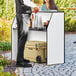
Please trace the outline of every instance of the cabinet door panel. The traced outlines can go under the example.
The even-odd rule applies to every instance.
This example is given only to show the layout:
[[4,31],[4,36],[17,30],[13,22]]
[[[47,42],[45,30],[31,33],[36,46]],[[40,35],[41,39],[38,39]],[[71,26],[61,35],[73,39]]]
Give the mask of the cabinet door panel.
[[49,24],[47,31],[47,64],[49,65],[53,64],[64,63],[64,13],[63,12],[59,13],[61,12],[57,13],[59,12],[55,13],[53,13],[52,17]]

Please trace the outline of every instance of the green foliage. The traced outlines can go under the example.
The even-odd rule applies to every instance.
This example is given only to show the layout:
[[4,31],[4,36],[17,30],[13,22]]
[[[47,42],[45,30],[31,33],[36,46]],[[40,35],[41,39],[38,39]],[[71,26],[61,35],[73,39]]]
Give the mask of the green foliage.
[[[13,20],[15,16],[15,0],[0,0],[0,40],[3,41],[11,41],[11,27]],[[1,48],[0,47],[0,49],[1,49]]]
[[4,0],[0,0],[0,4],[3,4],[4,2]]
[[0,17],[5,18],[10,20],[14,18],[15,14],[15,0],[0,0]]
[[3,44],[0,40],[0,51],[4,50],[3,49]]
[[4,67],[2,66],[0,66],[0,76],[16,76],[16,74],[14,73],[11,74],[10,72],[4,72]]
[[[16,73],[4,72],[4,67],[9,64],[9,62],[6,58],[5,60],[0,54],[0,76],[17,76]],[[7,69],[8,69],[8,68],[7,67]]]
[[[8,60],[4,59],[3,56],[0,55],[0,66],[6,66],[8,64]],[[1,69],[1,68],[0,67],[0,69]]]
[[0,66],[6,66],[8,64],[8,60],[2,59],[0,61]]
[[35,3],[39,3],[42,4],[43,0],[34,0]]
[[3,72],[4,71],[3,66],[0,66],[0,72]]
[[11,42],[8,42],[10,41],[4,42],[0,41],[0,51],[6,51],[11,50]]
[[11,50],[11,43],[9,42],[4,42],[3,47],[3,51],[6,51]]
[[[64,11],[65,13],[65,30],[66,32],[71,31],[69,32],[74,31],[76,31],[76,10],[74,10],[70,9],[72,10],[66,8],[75,8],[76,6],[76,2],[75,4],[76,0],[55,0],[57,7],[58,5],[59,11]],[[62,6],[63,9],[61,9]]]
[[11,40],[11,21],[6,20],[4,19],[0,19],[0,40],[2,41],[6,41]]
[[[15,16],[15,0],[0,0],[0,40],[3,41],[10,41],[11,39],[11,27],[13,20]],[[55,0],[55,2],[59,9],[59,11],[64,11],[65,13],[65,29],[66,33],[68,31],[76,31],[76,10],[70,10],[66,8],[72,8],[76,7],[76,0]],[[42,2],[45,0],[32,0],[38,4],[41,4],[42,6]],[[65,9],[61,9],[61,7],[63,8]],[[2,47],[1,45],[0,47]]]

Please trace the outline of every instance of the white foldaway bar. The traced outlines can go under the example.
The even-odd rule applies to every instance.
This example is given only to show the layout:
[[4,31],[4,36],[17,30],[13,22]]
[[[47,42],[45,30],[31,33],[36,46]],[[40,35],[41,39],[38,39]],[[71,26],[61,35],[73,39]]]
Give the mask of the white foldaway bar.
[[[51,11],[47,12],[48,11],[41,11],[36,14],[34,14],[35,16],[33,17],[38,19],[34,19],[32,27],[33,28],[29,30],[28,37],[28,41],[42,41],[47,43],[47,65],[56,64],[64,63],[64,12],[60,12],[54,11],[55,12]],[[12,60],[15,60],[16,62],[17,54],[17,41],[18,39],[17,36],[18,38],[17,34],[17,30],[18,32],[16,23],[16,19],[15,17],[12,27]],[[49,23],[47,29],[44,28],[45,27],[41,25],[46,21],[48,21],[49,19]],[[37,27],[39,28],[43,28],[45,29],[40,30],[42,29],[37,29]],[[40,21],[39,19],[40,17]]]

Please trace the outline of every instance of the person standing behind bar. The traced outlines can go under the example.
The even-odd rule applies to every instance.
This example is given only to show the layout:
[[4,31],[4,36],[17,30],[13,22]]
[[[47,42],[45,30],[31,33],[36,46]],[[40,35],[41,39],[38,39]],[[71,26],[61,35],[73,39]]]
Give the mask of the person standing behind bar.
[[[56,10],[58,11],[58,8],[55,3],[54,0],[44,0],[44,4],[42,5],[40,9],[41,11],[45,11]],[[48,22],[44,22],[44,26],[47,28],[50,21],[46,21]]]
[[[19,67],[32,67],[32,65],[31,64],[27,64],[31,61],[24,59],[24,50],[25,44],[27,40],[28,33],[29,29],[29,25],[30,17],[32,12],[31,7],[36,7],[35,4],[34,4],[29,0],[28,1],[26,0],[22,1],[24,0],[15,0],[16,6],[16,15],[18,30],[18,50],[17,59],[16,66]],[[28,2],[28,3],[27,4],[27,2]],[[30,6],[30,4],[31,4],[31,5]]]
[[55,3],[54,0],[44,0],[44,4],[42,5],[41,10],[44,11],[54,10],[58,10],[58,8]]

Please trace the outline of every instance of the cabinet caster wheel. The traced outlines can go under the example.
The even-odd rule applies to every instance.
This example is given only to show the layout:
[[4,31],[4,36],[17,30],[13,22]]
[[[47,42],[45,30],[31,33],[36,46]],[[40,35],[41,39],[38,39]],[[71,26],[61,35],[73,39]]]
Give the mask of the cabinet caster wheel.
[[37,62],[40,63],[41,63],[41,56],[37,56],[36,59]]

